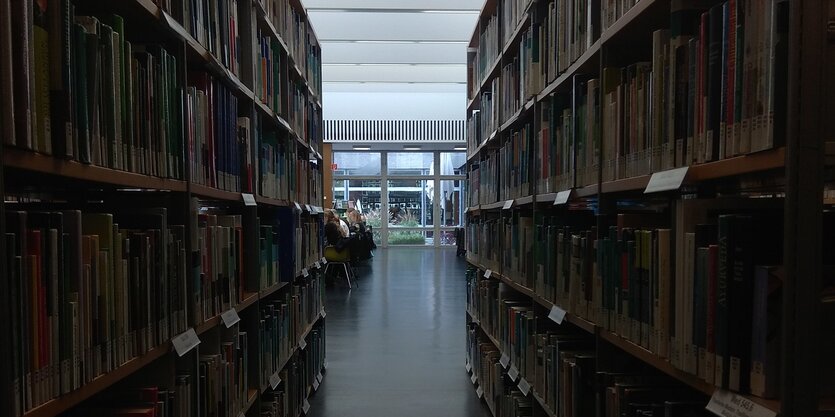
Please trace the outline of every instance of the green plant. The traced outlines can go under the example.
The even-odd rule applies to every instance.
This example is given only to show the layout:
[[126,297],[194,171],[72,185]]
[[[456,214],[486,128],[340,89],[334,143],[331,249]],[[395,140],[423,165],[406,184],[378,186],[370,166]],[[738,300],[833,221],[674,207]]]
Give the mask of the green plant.
[[422,232],[414,231],[390,231],[389,236],[389,245],[414,245],[416,244],[421,245],[425,243],[425,238]]

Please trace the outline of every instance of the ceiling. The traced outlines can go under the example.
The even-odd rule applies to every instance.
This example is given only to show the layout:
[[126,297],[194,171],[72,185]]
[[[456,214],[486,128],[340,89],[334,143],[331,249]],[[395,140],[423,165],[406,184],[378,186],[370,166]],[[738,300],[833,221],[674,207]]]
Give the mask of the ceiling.
[[484,0],[303,0],[321,44],[323,53],[323,79],[325,92],[336,91],[448,92],[453,88],[457,91],[465,91],[466,77],[466,49]]

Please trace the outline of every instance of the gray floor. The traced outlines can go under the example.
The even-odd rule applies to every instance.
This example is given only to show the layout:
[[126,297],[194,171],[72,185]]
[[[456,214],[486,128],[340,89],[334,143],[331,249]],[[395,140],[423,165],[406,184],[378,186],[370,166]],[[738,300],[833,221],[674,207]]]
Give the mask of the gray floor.
[[359,287],[349,291],[341,287],[329,288],[327,303],[327,345],[328,367],[324,382],[310,400],[312,417],[409,417],[416,416],[484,417],[490,415],[479,401],[465,369],[465,308],[466,304],[465,261],[456,257],[454,249],[393,248],[378,251],[369,268],[361,268]]

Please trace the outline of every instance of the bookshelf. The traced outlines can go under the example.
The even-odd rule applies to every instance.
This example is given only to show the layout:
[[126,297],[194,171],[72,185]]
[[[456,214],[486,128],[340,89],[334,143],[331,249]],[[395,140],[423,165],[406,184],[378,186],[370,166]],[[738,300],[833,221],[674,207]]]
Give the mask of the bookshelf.
[[[49,9],[39,10],[39,2],[7,2],[0,6],[0,42],[9,53],[0,63],[0,128],[4,135],[0,151],[0,216],[3,311],[8,317],[1,330],[10,340],[0,350],[9,362],[0,375],[0,415],[47,417],[101,413],[118,416],[166,407],[173,417],[206,415],[259,416],[299,416],[307,412],[307,399],[322,381],[325,359],[324,280],[319,262],[323,254],[321,48],[301,1],[225,0],[220,1],[134,0],[107,3],[85,0],[48,1]],[[266,383],[268,367],[281,382],[276,387]],[[224,402],[214,402],[211,393],[223,393]]]
[[[822,192],[828,182],[826,124],[831,99],[813,86],[826,63],[803,49],[823,46],[826,6],[806,1],[741,2],[737,1],[496,1],[485,1],[468,49],[468,149],[469,201],[467,205],[468,311],[468,361],[478,388],[493,415],[533,405],[529,415],[586,415],[592,411],[577,406],[578,398],[600,406],[600,375],[627,373],[602,384],[644,383],[661,394],[642,402],[660,402],[669,415],[728,405],[721,399],[732,395],[736,403],[753,404],[759,415],[806,416],[827,408],[830,383],[817,363],[824,351],[813,340],[823,337],[831,283],[826,274],[828,243],[820,237],[829,221]],[[735,234],[718,226],[750,221],[753,227],[736,249],[756,255],[745,259],[745,270],[720,269],[730,259],[720,246]],[[588,380],[560,373],[557,377],[570,384],[552,393],[551,370],[568,365],[576,372],[599,375]],[[498,362],[507,355],[532,387],[529,396]],[[575,344],[564,358],[537,356],[561,343]],[[782,298],[763,299],[762,283],[769,282],[784,290]],[[733,297],[729,292],[743,306],[731,311],[716,297]],[[769,329],[780,329],[781,337],[762,338],[766,311]],[[748,53],[755,43],[767,49],[768,61]],[[731,321],[748,336],[728,335],[725,322]],[[765,242],[777,249],[769,259],[760,259]],[[625,251],[624,265],[611,263],[617,251]],[[757,237],[764,227],[780,238]],[[732,356],[733,368],[713,363]],[[744,92],[762,95],[761,106]],[[791,78],[811,69],[811,79]],[[733,276],[737,287],[719,287]],[[746,409],[725,413],[748,415]],[[582,388],[593,379],[595,388]]]

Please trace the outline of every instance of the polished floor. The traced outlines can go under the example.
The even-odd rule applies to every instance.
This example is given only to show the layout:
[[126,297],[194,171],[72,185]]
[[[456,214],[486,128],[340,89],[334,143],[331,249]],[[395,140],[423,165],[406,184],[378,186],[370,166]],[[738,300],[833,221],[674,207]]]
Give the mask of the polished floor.
[[343,287],[329,287],[327,301],[327,372],[322,386],[310,399],[312,417],[423,417],[427,416],[484,417],[490,415],[479,401],[464,367],[465,361],[466,262],[461,258],[456,258],[454,249],[392,248],[378,250],[369,267],[360,268],[359,286],[349,291]]

